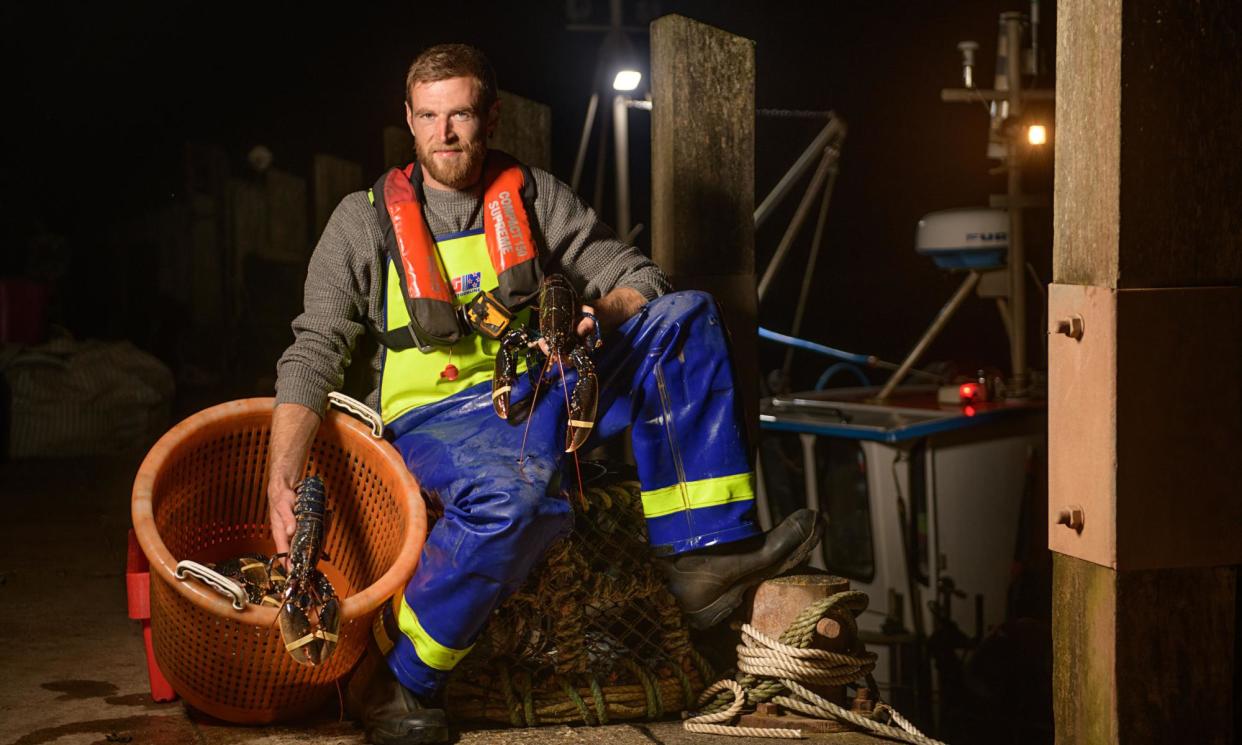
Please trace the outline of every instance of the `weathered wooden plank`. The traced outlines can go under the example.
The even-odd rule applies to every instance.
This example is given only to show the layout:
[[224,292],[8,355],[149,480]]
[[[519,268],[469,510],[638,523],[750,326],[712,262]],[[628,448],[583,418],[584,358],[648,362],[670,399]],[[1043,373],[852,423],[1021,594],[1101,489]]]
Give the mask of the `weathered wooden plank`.
[[1225,284],[1242,281],[1242,192],[1235,188],[1242,178],[1242,97],[1232,94],[1242,73],[1242,5],[1233,0],[1129,2],[1121,0],[1072,0],[1058,4],[1054,272],[1055,282],[1122,288]]
[[503,90],[499,92],[500,110],[500,121],[489,142],[489,146],[509,153],[528,165],[551,170],[551,110],[549,106]]
[[1233,674],[1237,651],[1235,645],[1237,567],[1119,572],[1071,557],[1054,553],[1053,635],[1054,657],[1053,681],[1056,742],[1060,745],[1111,743],[1233,743]]
[[[1120,157],[1120,230],[1119,287],[1164,287],[1242,283],[1242,165],[1242,98],[1238,95],[1242,73],[1242,4],[1234,0],[1206,0],[1190,3],[1179,0],[1127,0],[1122,6]],[[1058,86],[1066,78],[1058,73]]]
[[678,15],[668,15],[651,24],[652,117],[652,255],[679,289],[699,289],[711,292],[719,299],[732,334],[734,361],[738,371],[741,398],[747,409],[752,435],[757,435],[758,397],[757,335],[757,298],[754,273],[754,103],[755,69],[754,42]]
[[652,23],[652,123],[653,185],[652,226],[653,254],[662,267],[673,276],[754,274],[754,93],[755,77],[754,42],[674,14]]
[[325,154],[315,154],[312,160],[312,174],[314,213],[314,235],[317,241],[332,213],[343,197],[350,193],[364,188],[362,168],[359,163]]
[[312,247],[308,237],[308,204],[306,179],[275,169],[270,169],[264,173],[264,189],[267,205],[267,241],[260,244],[259,256],[269,260],[292,263],[307,261]]
[[[1232,93],[1242,73],[1242,6],[1234,0],[1181,3],[1176,0],[1069,0],[1058,5],[1057,159],[1054,249],[1057,307],[1051,309],[1050,327],[1064,321],[1062,309],[1080,307],[1085,321],[1081,343],[1054,336],[1049,345],[1051,409],[1076,396],[1084,405],[1065,408],[1061,417],[1095,417],[1104,422],[1102,436],[1074,426],[1064,432],[1050,411],[1050,437],[1087,458],[1050,458],[1050,506],[1065,506],[1074,489],[1090,506],[1077,539],[1060,526],[1050,528],[1051,547],[1083,558],[1054,553],[1054,693],[1057,743],[1233,742],[1236,692],[1237,566],[1240,551],[1237,453],[1242,452],[1242,408],[1238,389],[1242,366],[1242,311],[1237,284],[1242,283],[1242,176],[1242,98]],[[1093,554],[1088,534],[1103,519],[1112,533],[1113,557]],[[1114,298],[1109,307],[1061,303],[1067,290]],[[1110,400],[1085,403],[1093,387]],[[1089,345],[1104,364],[1085,364]],[[1172,369],[1188,371],[1183,385]]]
[[1118,275],[1120,164],[1121,60],[1121,0],[1066,0],[1057,5],[1057,70],[1054,199],[1054,281],[1059,283],[1116,287]]

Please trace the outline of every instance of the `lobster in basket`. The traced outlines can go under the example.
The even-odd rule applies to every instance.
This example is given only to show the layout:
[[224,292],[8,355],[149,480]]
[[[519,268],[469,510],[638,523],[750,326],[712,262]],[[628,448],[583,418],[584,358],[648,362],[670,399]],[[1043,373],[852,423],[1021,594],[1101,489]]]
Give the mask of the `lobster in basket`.
[[326,661],[333,652],[338,640],[340,621],[340,607],[332,584],[316,566],[323,555],[322,548],[326,533],[325,526],[326,495],[322,478],[310,475],[298,485],[293,509],[296,525],[288,554],[289,568],[280,602],[278,619],[284,644],[291,657],[300,664],[314,666]]

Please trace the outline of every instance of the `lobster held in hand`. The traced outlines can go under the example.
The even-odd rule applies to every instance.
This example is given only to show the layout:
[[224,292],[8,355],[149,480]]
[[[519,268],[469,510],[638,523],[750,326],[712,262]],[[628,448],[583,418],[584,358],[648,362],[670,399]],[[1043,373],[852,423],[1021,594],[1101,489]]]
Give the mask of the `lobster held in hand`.
[[322,549],[326,531],[326,495],[322,478],[310,476],[297,485],[293,510],[296,525],[289,552],[289,568],[278,616],[282,637],[287,651],[298,663],[310,666],[318,665],[330,657],[337,643],[340,623],[340,607],[332,584],[316,566],[323,555]]
[[[569,421],[566,435],[565,452],[574,452],[586,442],[594,426],[598,399],[598,381],[587,344],[576,332],[581,306],[577,293],[564,275],[554,274],[545,277],[540,285],[536,329],[522,328],[512,329],[503,336],[500,350],[496,357],[492,386],[492,400],[495,413],[503,419],[508,419],[511,411],[510,395],[517,376],[518,355],[524,352],[533,389],[552,364],[563,366],[567,360],[578,370],[578,379],[569,397]],[[600,345],[597,325],[593,347]],[[547,351],[546,359],[539,351],[542,342]]]

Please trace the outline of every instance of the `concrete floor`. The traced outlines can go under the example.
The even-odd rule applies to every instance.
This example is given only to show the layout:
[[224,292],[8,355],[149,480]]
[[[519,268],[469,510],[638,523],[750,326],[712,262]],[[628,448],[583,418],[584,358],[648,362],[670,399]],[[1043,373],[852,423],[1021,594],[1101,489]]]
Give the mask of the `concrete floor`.
[[[140,625],[126,617],[125,562],[131,484],[143,454],[128,456],[0,463],[0,586],[0,745],[90,745],[110,743],[201,744],[363,743],[361,730],[327,712],[320,719],[279,727],[238,727],[203,719],[178,702],[156,705],[150,698]],[[460,743],[565,744],[592,743],[690,745],[740,742],[739,738],[686,734],[678,720],[650,724],[522,729],[464,729]],[[815,738],[836,745],[887,742],[857,733]]]

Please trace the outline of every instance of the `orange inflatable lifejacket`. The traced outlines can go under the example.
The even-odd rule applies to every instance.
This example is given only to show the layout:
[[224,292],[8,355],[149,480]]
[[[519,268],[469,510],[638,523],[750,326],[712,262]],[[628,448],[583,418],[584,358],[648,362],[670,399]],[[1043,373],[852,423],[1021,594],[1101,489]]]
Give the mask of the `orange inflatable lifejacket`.
[[[396,268],[411,321],[407,328],[376,332],[381,344],[395,350],[449,345],[480,328],[477,313],[487,314],[487,307],[470,312],[456,304],[423,209],[425,199],[421,168],[416,163],[387,171],[372,188],[374,203],[383,226],[386,249]],[[510,316],[523,308],[537,295],[542,275],[532,209],[537,194],[534,180],[528,168],[507,154],[493,150],[488,153],[483,174],[483,223],[489,257],[498,279],[498,287],[480,295],[479,303],[498,302]]]

